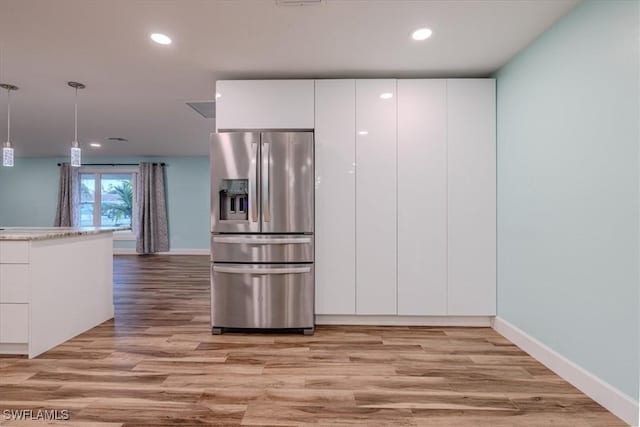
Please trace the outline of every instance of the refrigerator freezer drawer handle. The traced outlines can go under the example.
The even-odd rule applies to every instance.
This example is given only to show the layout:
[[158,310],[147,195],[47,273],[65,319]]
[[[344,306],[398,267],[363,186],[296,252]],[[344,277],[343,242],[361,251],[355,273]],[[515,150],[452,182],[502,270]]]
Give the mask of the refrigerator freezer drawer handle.
[[281,238],[261,239],[257,239],[238,237],[214,237],[213,240],[214,243],[232,244],[252,244],[259,245],[282,244],[310,244],[312,241],[310,237],[306,238]]
[[212,271],[220,273],[243,274],[294,274],[311,273],[311,267],[296,267],[274,268],[267,268],[261,269],[241,267],[214,266]]

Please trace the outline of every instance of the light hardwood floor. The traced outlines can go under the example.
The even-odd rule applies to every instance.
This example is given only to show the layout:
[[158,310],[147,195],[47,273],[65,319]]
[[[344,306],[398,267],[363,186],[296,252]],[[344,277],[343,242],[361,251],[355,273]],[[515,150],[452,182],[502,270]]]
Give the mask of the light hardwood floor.
[[231,334],[212,336],[209,330],[208,256],[159,256],[149,257],[121,256],[114,261],[116,317],[34,359],[0,357],[0,425],[44,425],[40,422],[26,423],[1,421],[4,409],[69,409],[71,417],[64,425],[90,426],[233,425],[283,425],[450,426],[621,426],[625,424],[489,328],[368,327],[320,326],[314,336],[292,335],[251,335]]

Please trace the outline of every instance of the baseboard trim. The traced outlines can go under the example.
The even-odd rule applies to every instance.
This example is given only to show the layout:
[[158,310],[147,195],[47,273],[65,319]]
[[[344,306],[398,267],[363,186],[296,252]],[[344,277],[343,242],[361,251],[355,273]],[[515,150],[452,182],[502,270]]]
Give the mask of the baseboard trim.
[[381,315],[316,315],[316,325],[358,325],[399,326],[455,326],[478,327],[491,327],[491,316],[411,316]]
[[28,343],[2,343],[0,346],[0,354],[11,355],[28,355]]
[[[159,252],[155,254],[162,255],[210,255],[210,249],[172,249],[167,252]],[[135,248],[113,248],[113,255],[138,255]]]
[[563,356],[509,322],[499,317],[495,317],[492,328],[544,365],[621,419],[632,426],[638,426],[639,406],[632,398],[586,370]]

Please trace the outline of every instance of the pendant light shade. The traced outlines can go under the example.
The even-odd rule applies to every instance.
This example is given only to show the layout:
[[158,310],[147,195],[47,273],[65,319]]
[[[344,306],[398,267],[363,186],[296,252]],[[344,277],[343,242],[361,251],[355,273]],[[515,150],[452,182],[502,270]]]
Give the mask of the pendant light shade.
[[80,147],[72,146],[71,151],[71,166],[76,167],[80,167],[82,163],[81,162],[81,151]]
[[18,87],[12,84],[0,83],[0,88],[7,90],[7,139],[3,146],[2,152],[3,166],[6,167],[14,167],[14,151],[13,146],[11,142],[11,108],[10,97],[11,91],[18,90]]
[[3,166],[6,167],[13,167],[14,165],[14,150],[10,142],[5,142],[2,152],[3,156]]
[[81,148],[79,147],[78,136],[78,89],[83,89],[86,87],[84,84],[77,82],[71,81],[67,83],[71,87],[75,89],[74,127],[74,139],[71,146],[71,161],[70,163],[72,167],[80,167],[82,163],[81,162]]

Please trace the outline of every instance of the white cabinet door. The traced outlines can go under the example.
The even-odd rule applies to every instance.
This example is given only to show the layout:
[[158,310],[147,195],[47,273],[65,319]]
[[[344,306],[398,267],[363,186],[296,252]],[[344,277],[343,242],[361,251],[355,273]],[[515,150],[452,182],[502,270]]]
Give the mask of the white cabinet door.
[[30,242],[26,241],[2,241],[0,244],[0,263],[5,264],[20,264],[29,263],[29,248]]
[[314,129],[314,80],[224,80],[216,83],[216,130],[263,129]]
[[0,303],[27,303],[30,301],[29,294],[30,296],[29,264],[0,264]]
[[398,80],[398,315],[443,315],[447,313],[447,134],[446,79],[414,80]]
[[496,158],[495,81],[491,79],[455,79],[447,81],[448,127],[448,209],[449,213],[448,242],[449,261],[448,272],[448,315],[495,315],[496,309]]
[[29,335],[29,304],[0,304],[0,343],[27,343]]
[[315,87],[315,172],[316,179],[315,226],[316,244],[315,248],[316,294],[316,314],[355,314],[356,307],[355,236],[355,160],[355,80],[317,80]]
[[397,314],[396,298],[397,294],[396,247],[396,208],[397,204],[396,189],[396,128],[396,79],[384,80],[356,80],[356,87],[356,296],[356,314],[379,315]]

